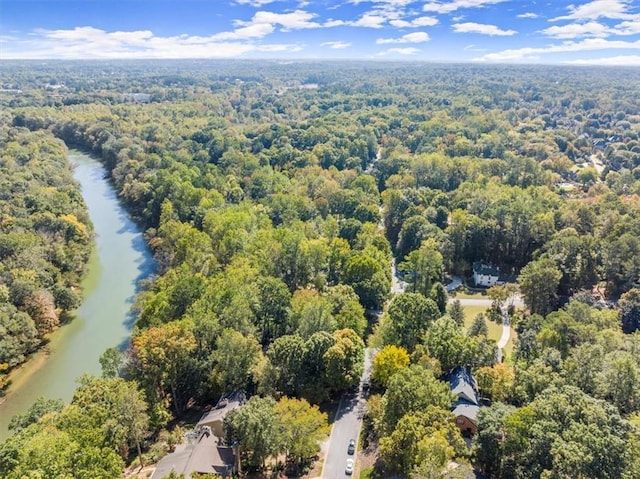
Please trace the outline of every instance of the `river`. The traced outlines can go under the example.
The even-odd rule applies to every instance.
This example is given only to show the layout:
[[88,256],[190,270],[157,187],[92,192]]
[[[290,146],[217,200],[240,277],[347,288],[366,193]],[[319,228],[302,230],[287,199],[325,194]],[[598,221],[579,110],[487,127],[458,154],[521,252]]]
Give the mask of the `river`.
[[101,371],[99,357],[107,348],[116,346],[125,347],[128,343],[134,319],[130,310],[140,280],[154,272],[154,262],[140,231],[119,202],[113,188],[105,178],[105,169],[97,160],[82,152],[70,149],[69,160],[74,166],[74,176],[82,187],[82,193],[96,232],[96,239],[87,274],[82,283],[84,299],[72,322],[57,330],[52,336],[48,348],[50,355],[45,361],[42,353],[35,356],[19,372],[6,400],[0,406],[0,442],[7,437],[9,420],[15,414],[24,412],[38,397],[61,398],[66,402],[71,399],[76,388],[76,379],[84,373],[99,375]]

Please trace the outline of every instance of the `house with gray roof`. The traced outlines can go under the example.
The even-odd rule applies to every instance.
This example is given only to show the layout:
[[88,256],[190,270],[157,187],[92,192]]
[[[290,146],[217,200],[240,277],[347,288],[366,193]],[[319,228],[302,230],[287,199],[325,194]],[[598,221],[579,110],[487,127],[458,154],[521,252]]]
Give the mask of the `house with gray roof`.
[[193,473],[211,473],[223,477],[231,477],[236,470],[237,452],[233,447],[223,445],[223,422],[228,413],[242,406],[247,401],[244,392],[236,391],[222,397],[214,407],[204,413],[193,431],[185,435],[186,442],[176,447],[175,451],[162,458],[157,465],[151,479],[162,479],[166,477],[174,470],[178,475],[183,474],[187,479],[191,479]]
[[456,367],[447,377],[452,393],[457,397],[452,407],[452,411],[456,418],[456,424],[464,436],[469,436],[474,435],[477,431],[477,417],[480,407],[480,403],[477,384],[469,369],[464,367]]

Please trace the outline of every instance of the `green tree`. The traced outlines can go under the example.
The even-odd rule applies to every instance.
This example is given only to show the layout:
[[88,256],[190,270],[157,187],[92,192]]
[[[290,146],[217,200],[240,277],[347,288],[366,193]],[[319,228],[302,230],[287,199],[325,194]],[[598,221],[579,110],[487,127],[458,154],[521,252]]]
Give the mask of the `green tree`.
[[443,372],[447,373],[457,366],[461,366],[469,364],[474,357],[475,349],[475,343],[472,338],[465,336],[453,319],[448,316],[444,316],[434,322],[427,334],[424,343],[430,355],[435,358],[440,362]]
[[475,441],[473,448],[473,456],[476,464],[482,472],[490,478],[497,478],[504,477],[502,474],[502,465],[505,453],[504,448],[506,425],[506,419],[516,408],[497,402],[488,407],[480,408],[478,415],[478,428]]
[[231,430],[232,437],[238,441],[240,452],[244,455],[248,454],[250,464],[264,466],[267,458],[277,453],[278,443],[278,431],[276,417],[274,413],[276,402],[273,398],[253,396],[240,408],[234,410],[224,419],[224,426],[227,431]]
[[595,183],[598,179],[598,173],[596,169],[592,167],[586,167],[580,169],[577,174],[578,181],[583,184],[585,188]]
[[524,298],[525,303],[530,309],[532,314],[538,314],[545,315],[554,310],[557,303],[557,290],[562,274],[553,261],[547,258],[542,258],[531,262],[523,268],[518,279],[519,286]]
[[246,336],[228,327],[222,333],[216,343],[216,349],[212,352],[213,366],[211,373],[211,378],[221,391],[247,390],[251,381],[254,368],[259,361],[262,354],[260,345],[254,337]]
[[175,321],[158,327],[153,327],[142,331],[132,337],[132,354],[141,382],[146,386],[150,400],[163,399],[167,388],[170,393],[176,413],[180,414],[184,406],[182,395],[178,386],[180,375],[184,367],[188,362],[188,358],[197,345],[190,324],[185,321]]
[[256,305],[255,315],[257,319],[259,328],[261,332],[261,343],[264,347],[269,344],[275,338],[283,335],[287,330],[290,314],[290,308],[291,294],[287,286],[281,279],[270,276],[263,276],[258,279],[259,300]]
[[60,399],[48,399],[44,397],[39,397],[29,408],[25,413],[17,414],[10,419],[8,429],[11,431],[19,431],[27,427],[32,424],[36,423],[46,414],[53,412],[59,413],[64,408],[64,402]]
[[512,367],[505,363],[500,363],[490,367],[486,366],[478,368],[475,373],[475,377],[482,395],[489,398],[493,401],[498,402],[505,402],[511,397],[515,379],[515,374]]
[[419,343],[432,322],[440,316],[440,312],[435,302],[417,293],[404,293],[395,296],[390,303],[387,314],[390,321],[391,329],[391,335],[396,345],[401,346],[409,351],[413,351],[415,345]]
[[349,389],[355,386],[359,383],[362,374],[365,345],[361,338],[351,329],[336,330],[333,335],[335,340],[334,344],[324,353],[323,360],[326,365],[327,376],[326,381],[331,391],[341,391]]
[[304,349],[298,380],[301,395],[311,402],[316,403],[327,400],[332,391],[333,386],[328,378],[332,375],[328,370],[329,364],[325,356],[328,350],[333,347],[336,342],[335,336],[325,331],[320,331],[315,333],[304,342]]
[[382,421],[384,430],[388,435],[395,429],[398,422],[404,415],[414,413],[425,410],[428,406],[434,406],[448,410],[451,404],[451,395],[448,384],[437,380],[432,372],[418,365],[413,365],[401,369],[389,379],[386,392],[383,397],[383,407],[384,411]]
[[357,295],[351,286],[343,284],[338,285],[327,288],[325,295],[328,300],[332,303],[333,307],[332,314],[336,321],[338,329],[348,328],[354,330],[361,338],[367,326],[367,320],[365,316],[365,311],[360,303]]
[[291,303],[292,312],[291,317],[292,321],[297,325],[297,334],[306,339],[316,332],[324,331],[332,334],[336,327],[336,321],[332,314],[332,306],[329,300],[321,296],[317,291],[300,289],[296,291],[293,296]]
[[302,369],[302,364],[305,353],[305,342],[300,336],[294,335],[285,335],[275,340],[269,347],[266,355],[268,360],[261,381],[261,388],[265,391],[272,391],[286,395],[293,395],[299,392],[301,385],[302,378],[300,376]]
[[102,373],[103,377],[110,378],[119,376],[121,362],[122,360],[122,355],[120,351],[117,347],[112,347],[105,350],[104,353],[100,356],[99,361],[101,365]]
[[443,268],[443,259],[442,255],[438,250],[434,240],[430,239],[422,243],[419,249],[411,252],[407,255],[404,261],[399,264],[398,269],[405,272],[407,280],[410,285],[410,291],[416,293],[420,293],[427,297],[429,297],[433,284],[441,280]]
[[505,420],[502,465],[502,477],[516,477],[524,479],[546,477],[622,478],[628,462],[625,439],[629,429],[628,423],[622,419],[614,406],[593,398],[574,387],[548,388],[529,405],[519,409],[508,415]]
[[389,293],[390,287],[390,281],[385,274],[380,264],[376,259],[365,253],[356,253],[349,258],[345,266],[344,283],[351,285],[358,296],[362,305],[366,308],[377,309],[381,308]]
[[109,479],[120,476],[125,464],[115,451],[97,444],[83,444],[75,440],[72,435],[52,425],[43,426],[34,423],[16,437],[6,442],[1,446],[0,457],[5,456],[7,452],[14,458],[10,464],[0,460],[0,472],[5,479],[37,478],[53,477],[63,479]]
[[597,395],[607,400],[616,406],[622,414],[626,415],[640,410],[640,368],[636,357],[632,353],[625,351],[614,351],[604,358],[601,371],[597,374],[595,379]]
[[441,314],[445,314],[447,309],[448,295],[445,287],[441,282],[436,282],[432,287],[429,297],[436,303]]
[[462,328],[464,326],[465,318],[464,310],[460,301],[461,300],[455,299],[449,306],[447,311],[450,317],[451,317],[458,327]]
[[618,306],[619,306],[619,319],[622,326],[622,330],[626,333],[632,333],[640,328],[640,289],[636,288],[633,288],[621,296]]
[[488,328],[487,323],[485,317],[483,313],[479,313],[474,319],[467,332],[468,336],[481,336],[488,337]]
[[418,466],[426,467],[428,462],[434,469],[440,472],[457,456],[464,456],[466,452],[466,446],[458,428],[456,427],[452,413],[448,410],[433,406],[429,406],[424,410],[406,414],[399,420],[396,427],[390,435],[382,438],[380,442],[380,458],[385,465],[385,469],[390,473],[408,474]]
[[322,413],[317,406],[308,404],[307,400],[284,397],[275,404],[274,412],[279,432],[278,438],[280,451],[284,452],[293,463],[297,470],[314,455],[320,450],[319,442],[325,438],[329,431],[328,421],[326,413]]
[[149,431],[149,418],[146,412],[147,406],[144,395],[138,388],[137,383],[126,381],[121,378],[97,378],[83,375],[70,405],[78,407],[82,415],[102,430],[107,443],[111,445],[124,459],[128,459],[130,446],[136,447],[141,467],[144,467],[141,447],[142,441]]

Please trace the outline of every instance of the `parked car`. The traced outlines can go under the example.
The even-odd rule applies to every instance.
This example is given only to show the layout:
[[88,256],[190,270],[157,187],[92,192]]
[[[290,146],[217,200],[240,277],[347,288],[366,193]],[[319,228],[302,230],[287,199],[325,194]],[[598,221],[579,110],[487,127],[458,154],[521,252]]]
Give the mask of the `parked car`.
[[345,472],[347,475],[351,475],[353,474],[354,466],[354,460],[350,458],[348,458],[346,464]]
[[355,439],[351,439],[349,442],[347,451],[349,455],[353,455],[355,452],[356,443]]

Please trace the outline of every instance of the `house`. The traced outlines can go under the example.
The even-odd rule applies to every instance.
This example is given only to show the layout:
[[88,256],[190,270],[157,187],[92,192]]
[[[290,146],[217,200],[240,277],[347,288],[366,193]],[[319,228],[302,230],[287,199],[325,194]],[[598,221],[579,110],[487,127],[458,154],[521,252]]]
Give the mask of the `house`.
[[187,443],[177,446],[175,451],[162,458],[153,473],[150,479],[161,479],[166,477],[174,470],[178,475],[183,474],[188,479],[192,478],[191,473],[216,474],[222,477],[231,477],[235,470],[235,456],[233,447],[221,446],[219,438],[203,430],[199,433],[189,433]]
[[475,285],[478,286],[490,287],[498,284],[502,284],[500,281],[500,268],[495,266],[479,261],[473,263],[473,277]]
[[204,413],[194,430],[186,435],[187,442],[176,447],[175,451],[161,459],[150,479],[162,479],[174,471],[179,475],[184,474],[186,478],[190,479],[192,473],[207,473],[216,474],[222,477],[231,477],[235,470],[237,455],[233,447],[222,445],[224,436],[223,422],[228,413],[244,404],[246,397],[243,392],[234,392],[221,398],[213,409]]
[[210,428],[214,436],[220,437],[220,438],[224,437],[223,426],[224,419],[229,412],[239,407],[246,402],[246,395],[242,392],[234,392],[221,398],[213,409],[203,414],[196,427],[197,431],[206,426]]
[[456,424],[464,436],[469,436],[474,435],[477,431],[477,417],[479,410],[480,404],[477,384],[468,368],[461,367],[457,367],[448,375],[447,380],[450,384],[451,392],[455,395],[456,399],[452,407],[452,411],[456,419]]

